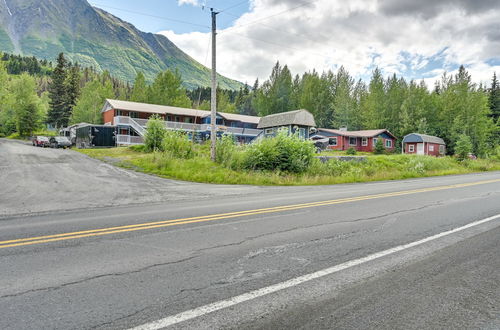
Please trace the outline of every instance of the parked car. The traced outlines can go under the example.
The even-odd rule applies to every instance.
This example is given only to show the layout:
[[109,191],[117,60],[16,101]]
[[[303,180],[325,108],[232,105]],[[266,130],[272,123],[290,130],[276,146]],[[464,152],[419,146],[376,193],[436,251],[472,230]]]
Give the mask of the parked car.
[[60,136],[55,136],[57,137],[52,137],[50,140],[50,146],[53,148],[71,148],[72,144],[68,137]]
[[44,136],[35,136],[34,138],[33,136],[32,142],[33,146],[42,147],[48,147],[50,146],[50,142],[48,137]]

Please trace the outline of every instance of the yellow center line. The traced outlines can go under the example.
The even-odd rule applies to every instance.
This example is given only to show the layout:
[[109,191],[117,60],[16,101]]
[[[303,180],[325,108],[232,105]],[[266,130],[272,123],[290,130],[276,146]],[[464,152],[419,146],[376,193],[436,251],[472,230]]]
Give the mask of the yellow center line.
[[205,222],[254,215],[281,212],[292,210],[316,207],[337,204],[398,196],[449,189],[466,187],[491,183],[500,182],[500,179],[494,179],[469,183],[457,184],[417,189],[395,192],[377,194],[323,201],[281,206],[234,212],[193,217],[136,224],[81,231],[34,237],[16,239],[12,240],[0,241],[0,249],[4,248],[38,244],[74,239],[107,235],[119,233],[143,230],[187,224]]

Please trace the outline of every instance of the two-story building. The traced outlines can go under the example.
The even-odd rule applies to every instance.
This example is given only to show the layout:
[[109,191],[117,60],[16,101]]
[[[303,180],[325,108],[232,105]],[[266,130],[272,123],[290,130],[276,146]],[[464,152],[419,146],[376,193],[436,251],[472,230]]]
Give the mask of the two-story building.
[[[107,99],[103,107],[102,112],[103,120],[105,125],[112,125],[117,127],[117,135],[116,137],[117,145],[126,145],[143,143],[143,138],[148,120],[152,115],[157,115],[165,120],[166,129],[179,130],[187,132],[195,139],[207,140],[210,136],[210,128],[211,120],[210,111],[159,105]],[[261,117],[218,112],[216,122],[218,134],[229,133],[233,134],[240,143],[248,143],[263,131],[257,128]]]

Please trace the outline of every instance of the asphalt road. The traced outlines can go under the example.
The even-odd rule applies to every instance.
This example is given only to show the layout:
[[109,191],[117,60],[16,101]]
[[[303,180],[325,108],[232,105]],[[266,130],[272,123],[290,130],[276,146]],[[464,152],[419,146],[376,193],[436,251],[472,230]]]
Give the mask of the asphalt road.
[[[142,325],[150,329],[170,316],[189,311],[191,316],[180,322],[173,321],[172,328],[244,328],[365,329],[380,328],[403,329],[441,328],[500,329],[500,216],[500,180],[500,172],[376,183],[310,187],[240,187],[199,185],[155,178],[114,168],[70,151],[40,149],[0,139],[0,208],[4,214],[0,221],[0,329],[124,329]],[[215,302],[220,309],[208,313]],[[467,225],[471,226],[455,232],[448,231]],[[36,200],[23,197],[43,194]],[[50,206],[40,206],[47,197]]]

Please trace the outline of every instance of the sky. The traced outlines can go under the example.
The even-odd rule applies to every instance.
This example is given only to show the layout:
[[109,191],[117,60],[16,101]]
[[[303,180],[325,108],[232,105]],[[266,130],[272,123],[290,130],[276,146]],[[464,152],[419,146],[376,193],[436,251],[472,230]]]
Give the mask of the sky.
[[210,66],[210,6],[218,10],[217,59],[218,72],[228,77],[252,84],[257,77],[261,81],[268,78],[273,66],[277,61],[288,66],[294,75],[314,70],[321,72],[328,70],[336,71],[342,65],[356,78],[368,80],[374,68],[379,67],[385,75],[397,74],[408,79],[425,80],[430,87],[446,72],[454,74],[461,64],[465,65],[475,82],[489,84],[494,71],[500,74],[500,1],[495,0],[258,0],[136,0],[95,0],[90,3],[134,24],[141,30],[165,35],[184,51],[204,65]]

